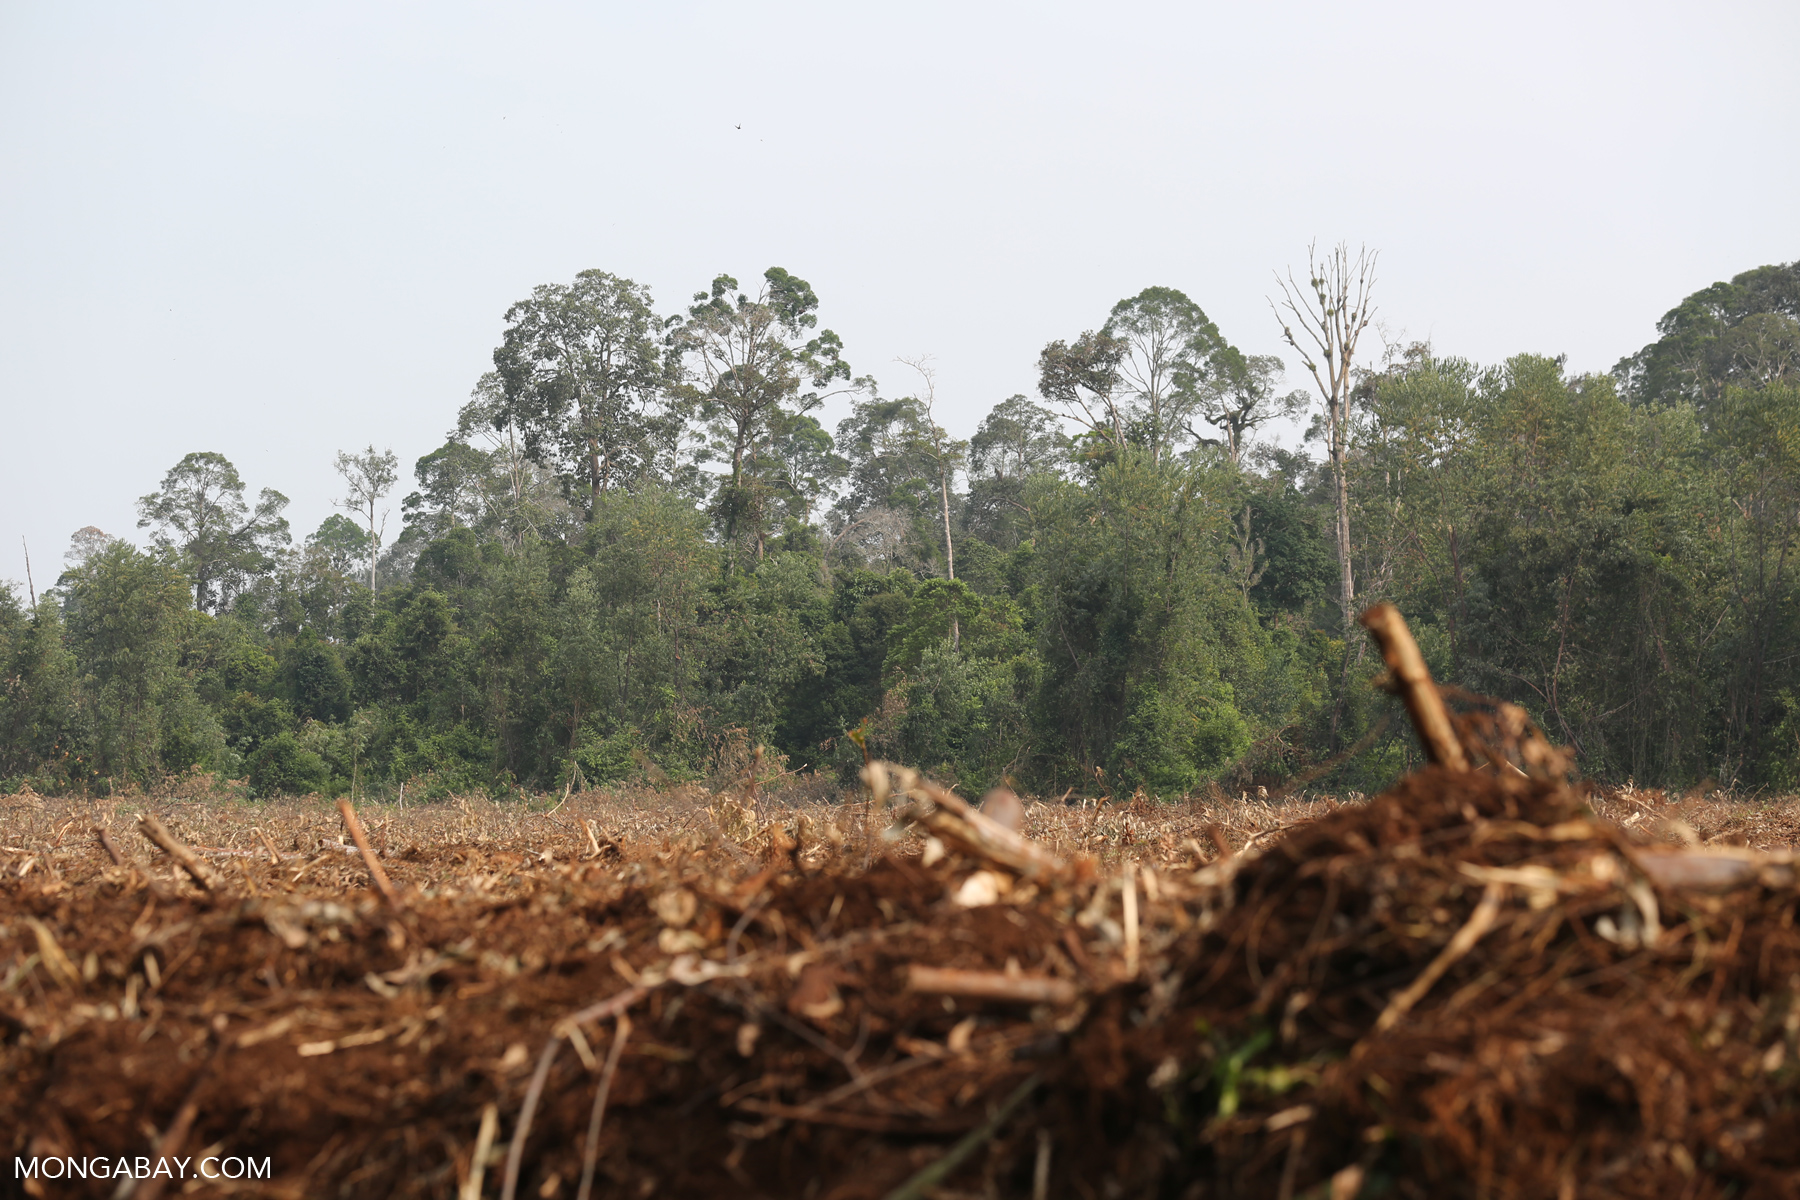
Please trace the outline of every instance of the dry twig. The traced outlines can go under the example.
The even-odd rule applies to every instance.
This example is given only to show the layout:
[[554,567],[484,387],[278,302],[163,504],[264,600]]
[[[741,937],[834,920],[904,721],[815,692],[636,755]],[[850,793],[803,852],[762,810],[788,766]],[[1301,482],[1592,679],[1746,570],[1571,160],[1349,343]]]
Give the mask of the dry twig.
[[340,799],[337,804],[345,824],[377,887],[391,907],[398,909],[403,907],[401,898],[376,857],[357,818],[353,807],[348,799]]
[[1439,954],[1413,982],[1389,1001],[1375,1024],[1375,1032],[1386,1032],[1396,1024],[1417,1004],[1452,965],[1467,954],[1494,924],[1507,891],[1507,884],[1490,881],[1472,915]]
[[1392,604],[1378,603],[1362,614],[1361,621],[1377,643],[1426,753],[1432,762],[1454,771],[1468,771],[1470,765],[1464,750],[1453,729],[1447,709],[1418,648],[1399,611]]
[[959,846],[969,853],[1008,868],[1025,878],[1044,879],[1062,876],[1068,868],[1062,860],[1038,844],[983,814],[959,796],[928,781],[916,780],[911,790],[931,802],[931,807],[912,806],[907,813],[938,836]]
[[589,1200],[597,1162],[598,1142],[610,1089],[626,1040],[630,1034],[632,1026],[628,1016],[622,1009],[617,1016],[614,1036],[598,1083],[589,1123],[583,1156],[583,1168],[576,1200]]
[[170,855],[202,889],[211,892],[219,890],[219,880],[212,870],[197,857],[191,849],[170,833],[154,814],[143,814],[139,820],[139,829],[147,838]]
[[1078,997],[1078,989],[1070,981],[1034,975],[1009,975],[1003,972],[936,967],[914,963],[908,967],[908,988],[914,992],[1006,1001],[1031,1004],[1046,1003],[1058,1005],[1071,1003]]
[[121,866],[126,865],[124,855],[105,827],[97,825],[93,830],[102,848],[108,855],[115,866]]
[[526,1142],[535,1112],[549,1072],[562,1042],[561,1034],[553,1034],[541,1053],[523,1101],[520,1114],[509,1148],[504,1171],[501,1200],[515,1200],[519,1174]]

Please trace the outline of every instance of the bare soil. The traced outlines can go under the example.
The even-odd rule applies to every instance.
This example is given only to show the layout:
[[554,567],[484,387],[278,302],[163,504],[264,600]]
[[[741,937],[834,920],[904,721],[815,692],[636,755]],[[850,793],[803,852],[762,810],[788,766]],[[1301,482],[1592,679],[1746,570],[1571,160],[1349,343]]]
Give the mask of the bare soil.
[[[275,1178],[229,1185],[239,1193],[288,1197],[501,1195],[536,1196],[576,1196],[591,1151],[594,1196],[885,1197],[962,1146],[965,1154],[912,1194],[949,1197],[1790,1196],[1800,1193],[1800,957],[1794,876],[1777,854],[1726,890],[1664,885],[1639,865],[1647,853],[1691,844],[1785,851],[1800,833],[1800,804],[1567,787],[1562,781],[1428,770],[1374,800],[1225,798],[1209,803],[1028,804],[1023,833],[1066,865],[1039,877],[897,830],[860,795],[835,804],[688,789],[362,809],[362,821],[398,901],[384,900],[334,807],[315,799],[263,805],[170,795],[100,803],[0,797],[0,1154],[11,1156],[269,1155]],[[133,814],[152,811],[216,873],[205,889],[137,833]],[[919,988],[913,967],[962,968],[1018,995],[986,999]],[[21,1184],[1,1159],[0,1194],[115,1195],[113,1182]],[[609,1093],[597,1140],[587,1138],[602,1080]],[[116,865],[92,833],[105,826],[126,860]]]

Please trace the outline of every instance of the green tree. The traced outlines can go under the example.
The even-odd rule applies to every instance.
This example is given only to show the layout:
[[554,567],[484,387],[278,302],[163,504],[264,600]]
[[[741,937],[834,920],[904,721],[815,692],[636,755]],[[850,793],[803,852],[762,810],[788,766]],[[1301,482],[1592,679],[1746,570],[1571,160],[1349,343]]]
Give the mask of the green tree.
[[1027,481],[1038,474],[1055,474],[1067,461],[1070,443],[1053,414],[1019,394],[998,403],[983,419],[969,444],[969,488],[965,509],[967,526],[978,536],[1001,549],[1011,550],[1029,533],[1029,513],[1023,501]]
[[696,747],[682,740],[699,703],[699,611],[707,580],[716,574],[716,552],[706,541],[703,517],[673,493],[648,490],[636,495],[606,497],[583,545],[585,560],[570,575],[556,615],[556,634],[550,669],[566,743],[590,779],[599,782],[631,760],[616,753],[621,739],[672,768],[697,769]]
[[600,494],[615,487],[633,487],[655,476],[659,449],[680,434],[681,414],[664,403],[667,374],[658,336],[663,324],[655,317],[648,288],[599,270],[586,270],[569,285],[545,284],[507,310],[504,340],[492,357],[503,389],[506,414],[522,433],[526,455],[557,473],[573,491],[584,493],[582,508],[591,514]]
[[1125,342],[1104,331],[1085,331],[1073,344],[1059,339],[1046,345],[1039,358],[1039,393],[1043,398],[1061,409],[1064,416],[1087,430],[1083,436],[1116,454],[1126,446],[1132,417],[1121,393],[1120,367],[1128,348]]
[[[1277,382],[1285,368],[1277,356],[1245,355],[1235,347],[1222,345],[1212,353],[1198,373],[1191,414],[1220,431],[1231,463],[1241,462],[1253,432],[1276,419],[1293,415],[1306,407],[1307,397],[1303,390],[1277,395]],[[1207,440],[1189,422],[1187,433],[1197,443]]]
[[[831,763],[848,775],[862,766],[862,755],[844,738],[847,731],[864,726],[881,708],[886,680],[885,661],[900,626],[908,619],[915,579],[907,570],[879,571],[840,568],[831,578],[830,597],[816,635],[821,669],[798,680],[789,699],[780,742],[797,763]],[[942,638],[946,626],[939,625],[936,637]]]
[[574,536],[576,521],[562,486],[552,472],[529,456],[517,419],[505,395],[503,380],[497,371],[480,377],[468,402],[460,409],[456,438],[465,440],[480,437],[488,442],[486,477],[480,481],[481,532],[497,533],[514,554],[521,553],[527,542],[565,535]]
[[397,478],[397,459],[391,451],[378,451],[371,444],[362,453],[352,454],[339,451],[334,465],[346,483],[346,495],[336,502],[341,508],[361,514],[366,522],[368,537],[368,574],[370,592],[376,591],[376,565],[387,516],[385,511],[377,518],[376,507],[392,488]]
[[758,472],[770,481],[774,503],[790,523],[801,526],[810,525],[815,506],[845,475],[849,465],[837,451],[830,435],[811,414],[784,412],[777,413],[772,421],[766,449],[759,455],[755,464]]
[[306,541],[307,548],[320,554],[332,570],[348,576],[360,562],[366,561],[370,550],[370,539],[368,533],[341,514],[331,514]]
[[847,486],[834,509],[834,544],[851,541],[867,549],[880,545],[883,557],[923,569],[933,560],[933,542],[944,550],[943,570],[954,577],[954,547],[949,524],[952,482],[966,452],[966,444],[950,438],[932,417],[931,378],[926,374],[927,398],[910,396],[888,399],[872,394],[853,403],[850,415],[839,425],[838,438],[848,461]]
[[299,795],[326,791],[330,789],[331,777],[329,766],[319,754],[305,747],[292,731],[283,731],[264,742],[248,761],[248,779],[256,796]]
[[51,781],[68,782],[71,774],[80,774],[79,761],[70,762],[84,750],[76,704],[76,662],[64,644],[63,625],[57,605],[47,596],[29,611],[21,604],[13,586],[0,587],[0,777],[15,777],[42,771]]
[[1124,394],[1126,429],[1133,443],[1147,449],[1153,462],[1175,453],[1184,435],[1190,435],[1190,421],[1202,397],[1201,383],[1211,360],[1228,346],[1217,327],[1197,304],[1179,290],[1166,287],[1152,287],[1115,304],[1101,332],[1124,346],[1117,368],[1117,382]]
[[727,464],[727,474],[718,487],[714,511],[728,551],[727,568],[765,556],[775,484],[769,467],[780,460],[768,451],[784,414],[807,413],[831,395],[862,386],[843,359],[841,338],[828,329],[816,332],[818,298],[808,283],[775,266],[764,273],[764,284],[755,297],[737,291],[738,281],[724,274],[714,278],[709,292],[698,293],[685,321],[672,332],[672,346],[688,362],[688,380],[682,392],[696,404],[712,436],[704,457]]
[[704,697],[716,738],[735,726],[751,744],[779,744],[791,713],[823,672],[824,662],[820,640],[829,619],[829,594],[809,556],[795,553],[772,554],[750,571],[723,578],[700,606]]
[[1731,386],[1760,387],[1771,383],[1800,381],[1800,262],[1761,266],[1693,293],[1658,320],[1659,339],[1618,363],[1613,372],[1627,396],[1639,403],[1688,401],[1705,408]]
[[463,441],[453,438],[437,449],[417,460],[414,471],[419,488],[402,499],[402,510],[408,529],[427,542],[440,538],[455,528],[481,526],[486,513],[486,497],[494,471],[490,457]]
[[1693,409],[1636,410],[1622,400],[1609,377],[1565,376],[1560,360],[1520,355],[1483,378],[1468,461],[1473,481],[1467,507],[1472,565],[1457,630],[1460,672],[1469,686],[1524,704],[1553,736],[1575,748],[1588,774],[1672,780],[1699,778],[1714,755],[1705,714],[1718,711],[1718,675],[1706,669],[1708,644],[1720,622],[1704,530],[1716,480],[1704,467],[1704,439]]
[[1209,376],[1228,377],[1213,361],[1230,348],[1214,323],[1192,299],[1177,289],[1153,286],[1114,305],[1105,324],[1070,343],[1060,340],[1048,344],[1039,356],[1039,393],[1087,431],[1087,436],[1114,455],[1128,445],[1144,450],[1155,464],[1179,452],[1183,442],[1196,436],[1192,425],[1201,404],[1209,395],[1206,386]]
[[222,611],[249,578],[272,568],[274,552],[289,542],[288,522],[281,515],[289,500],[271,489],[263,489],[253,511],[244,502],[245,485],[229,460],[214,451],[187,454],[165,476],[159,491],[139,499],[139,528],[154,527],[153,543],[179,551],[188,560],[193,578],[194,606],[201,611]]
[[[1240,747],[1235,733],[1220,743],[1216,731],[1280,729],[1295,719],[1285,689],[1264,678],[1273,667],[1266,637],[1237,589],[1220,570],[1231,513],[1225,502],[1238,485],[1229,469],[1152,461],[1140,451],[1100,465],[1088,486],[1040,476],[1029,495],[1039,531],[1033,563],[1043,611],[1036,622],[1042,674],[1034,704],[1048,774],[1092,780],[1098,767],[1120,786],[1181,791],[1204,776],[1217,776],[1232,757],[1218,746]],[[1144,758],[1156,730],[1187,730],[1168,750],[1169,762]],[[1239,693],[1277,698],[1263,712],[1239,710]]]
[[[914,419],[910,434],[920,456],[928,463],[937,496],[942,533],[946,579],[955,580],[955,549],[952,526],[952,493],[955,477],[966,465],[968,444],[950,437],[945,429],[937,423],[935,412],[935,371],[929,367],[927,358],[900,359],[921,377],[922,390],[912,414]],[[952,642],[953,648],[959,636],[957,622],[952,619]]]
[[[149,782],[162,770],[165,741],[199,748],[216,758],[224,751],[223,735],[193,697],[191,686],[178,669],[189,620],[209,620],[188,609],[189,581],[172,549],[144,553],[117,541],[94,555],[66,578],[65,616],[69,639],[82,673],[80,692],[92,734],[93,773],[119,781]],[[191,765],[191,759],[167,764],[177,769]]]
[[1800,555],[1800,384],[1775,383],[1757,389],[1728,386],[1711,405],[1710,453],[1721,498],[1707,523],[1718,534],[1703,543],[1720,552],[1722,592],[1731,620],[1723,627],[1716,661],[1723,677],[1723,728],[1718,776],[1731,779],[1737,773],[1764,783],[1800,782],[1794,771],[1796,760],[1785,738],[1771,735],[1777,726],[1796,727],[1791,697],[1800,681],[1800,623],[1794,616],[1800,596],[1795,564]]
[[302,718],[330,722],[341,722],[349,718],[352,681],[335,648],[322,641],[310,630],[305,630],[281,655],[280,682],[286,699],[294,712]]

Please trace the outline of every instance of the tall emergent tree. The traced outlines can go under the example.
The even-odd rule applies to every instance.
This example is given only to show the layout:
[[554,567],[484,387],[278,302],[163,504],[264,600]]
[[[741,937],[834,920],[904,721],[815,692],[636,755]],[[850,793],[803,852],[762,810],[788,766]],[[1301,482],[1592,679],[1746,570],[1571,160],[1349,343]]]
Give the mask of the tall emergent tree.
[[458,527],[479,525],[485,515],[485,491],[493,481],[493,464],[489,456],[465,442],[453,437],[437,449],[417,460],[414,473],[420,487],[402,500],[402,509],[407,525],[418,530],[418,535],[433,540]]
[[[1358,340],[1373,316],[1371,301],[1376,255],[1362,247],[1353,263],[1342,243],[1322,257],[1309,245],[1309,282],[1303,290],[1289,271],[1286,278],[1276,275],[1285,300],[1279,305],[1270,299],[1287,344],[1299,353],[1319,391],[1323,406],[1321,423],[1334,490],[1341,610],[1347,639],[1354,626],[1355,587],[1352,572],[1346,456],[1351,432],[1352,372]],[[1284,308],[1293,320],[1282,316]]]
[[1638,402],[1672,403],[1686,400],[1705,408],[1720,399],[1728,386],[1761,387],[1777,382],[1800,383],[1800,261],[1758,267],[1693,293],[1657,322],[1658,340],[1619,362],[1613,372],[1630,398]]
[[1191,421],[1208,394],[1205,383],[1223,372],[1215,360],[1232,349],[1199,305],[1178,289],[1153,286],[1114,305],[1105,324],[1070,343],[1060,340],[1048,344],[1039,356],[1039,393],[1089,432],[1089,437],[1117,451],[1129,445],[1146,451],[1153,465],[1176,455],[1184,438],[1198,438]]
[[346,479],[347,495],[336,502],[339,507],[358,513],[366,520],[369,538],[369,587],[372,592],[376,587],[375,569],[387,515],[384,510],[377,521],[376,506],[391,490],[397,479],[398,459],[391,450],[378,451],[370,444],[363,453],[349,454],[340,451],[336,457],[336,470]]
[[[818,298],[809,284],[777,266],[765,271],[763,286],[754,298],[739,291],[737,280],[725,274],[714,278],[709,292],[696,293],[687,318],[672,334],[671,346],[691,362],[691,376],[682,393],[697,402],[714,440],[705,454],[729,463],[729,473],[717,490],[715,514],[728,548],[727,570],[753,545],[756,560],[763,558],[779,457],[769,453],[769,441],[783,425],[782,416],[815,410],[830,394],[859,387],[842,355],[842,340],[828,328],[808,337],[817,324]],[[825,393],[834,383],[850,385]]]
[[528,457],[560,474],[569,493],[586,492],[584,507],[591,516],[601,492],[633,485],[654,471],[660,445],[667,440],[678,420],[665,404],[665,363],[659,341],[661,326],[653,311],[648,288],[596,269],[581,272],[571,285],[545,284],[507,310],[503,343],[492,354],[504,397],[504,416],[518,426]]
[[1125,343],[1103,331],[1086,331],[1072,344],[1060,339],[1048,344],[1039,356],[1039,394],[1062,410],[1061,414],[1087,430],[1086,436],[1117,453],[1126,445],[1130,416],[1123,406],[1120,391],[1120,365],[1126,350]]
[[[1271,420],[1303,411],[1308,398],[1303,390],[1277,396],[1277,383],[1285,368],[1279,358],[1272,355],[1247,355],[1227,344],[1209,358],[1200,383],[1193,414],[1222,432],[1230,462],[1240,464],[1251,433]],[[1190,426],[1189,433],[1196,441],[1205,440]]]
[[969,445],[970,466],[967,511],[969,525],[994,545],[1009,551],[1024,537],[1028,512],[1023,500],[1026,483],[1031,476],[1055,472],[1067,458],[1068,441],[1054,414],[1017,393],[995,406],[983,419]]
[[1148,449],[1153,464],[1172,455],[1201,396],[1200,385],[1213,358],[1229,347],[1217,327],[1196,303],[1179,290],[1166,287],[1152,287],[1115,304],[1101,332],[1122,346],[1116,380],[1123,393],[1130,440]]
[[[955,560],[951,521],[951,493],[955,475],[965,464],[968,443],[950,438],[947,431],[935,421],[935,372],[930,366],[928,356],[899,359],[920,375],[922,386],[914,412],[914,427],[910,432],[922,455],[930,464],[938,496],[946,562],[946,577],[955,580]],[[958,637],[953,620],[953,644]]]
[[290,541],[288,522],[280,515],[289,501],[281,493],[264,488],[253,511],[244,501],[245,485],[231,462],[216,452],[190,452],[166,474],[159,491],[139,499],[139,528],[154,526],[153,542],[159,547],[176,550],[185,557],[193,574],[195,607],[202,611],[222,611],[249,577],[270,568],[272,552]]

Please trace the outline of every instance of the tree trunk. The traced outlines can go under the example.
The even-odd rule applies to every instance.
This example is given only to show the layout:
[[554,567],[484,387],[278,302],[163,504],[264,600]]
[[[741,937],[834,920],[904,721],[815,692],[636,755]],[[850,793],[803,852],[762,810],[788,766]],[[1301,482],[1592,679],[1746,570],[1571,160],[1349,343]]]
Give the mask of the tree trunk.
[[[940,456],[940,487],[941,509],[946,549],[947,576],[951,581],[955,581],[954,564],[954,550],[950,517],[948,482],[948,475]],[[952,615],[951,638],[953,650],[960,650],[960,628],[959,619],[953,610]]]
[[589,451],[590,487],[590,509],[589,520],[592,521],[597,513],[600,494],[604,491],[605,484],[597,439],[591,436],[587,439]]
[[1355,625],[1355,594],[1351,553],[1346,470],[1343,447],[1337,444],[1332,451],[1332,466],[1336,513],[1336,537],[1339,572],[1341,610],[1347,637],[1353,633]]

